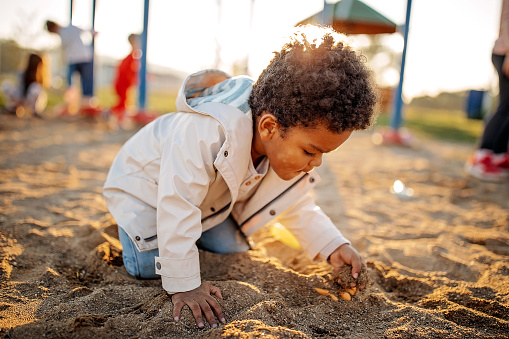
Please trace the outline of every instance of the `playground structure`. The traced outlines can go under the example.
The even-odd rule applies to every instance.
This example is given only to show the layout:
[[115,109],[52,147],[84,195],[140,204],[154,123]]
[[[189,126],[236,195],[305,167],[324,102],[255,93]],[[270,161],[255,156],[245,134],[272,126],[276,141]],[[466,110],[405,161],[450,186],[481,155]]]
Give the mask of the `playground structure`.
[[[394,33],[398,30],[396,24],[369,6],[358,0],[342,0],[333,4],[329,4],[324,0],[324,9],[321,11],[299,22],[298,25],[303,24],[321,24],[330,26],[337,31],[346,34],[366,34],[370,35],[379,34],[389,34]],[[401,32],[404,37],[404,44],[401,61],[400,76],[399,83],[393,95],[393,106],[391,114],[390,125],[389,129],[375,134],[373,141],[377,144],[393,144],[397,145],[410,146],[412,138],[406,130],[401,128],[403,121],[402,113],[403,107],[402,93],[405,67],[408,35],[410,21],[412,0],[407,0],[406,17],[405,23],[402,27]]]
[[[140,36],[140,44],[141,54],[139,72],[139,76],[137,106],[137,112],[132,117],[133,121],[139,124],[144,125],[157,118],[158,115],[148,112],[146,108],[147,104],[146,100],[147,96],[147,85],[146,81],[147,75],[147,38],[149,14],[149,0],[144,0],[143,26],[143,30]],[[86,109],[81,111],[81,114],[93,116],[104,114],[103,110],[99,109]],[[95,27],[96,5],[98,0],[92,0],[92,19],[91,28],[93,31]],[[73,11],[73,0],[70,0],[70,11],[69,22],[72,23]],[[95,55],[95,37],[92,37],[92,48]]]
[[[324,0],[323,10],[303,20],[297,24],[321,24],[328,25],[340,32],[347,34],[388,34],[397,32],[397,25],[389,19],[359,0],[344,0],[331,4]],[[398,88],[394,91],[392,100],[393,104],[390,122],[390,128],[377,134],[374,139],[377,144],[392,144],[409,146],[412,138],[402,127],[403,121],[403,106],[402,94],[406,57],[407,44],[410,21],[412,0],[407,0],[406,17],[405,23],[401,28],[404,40]],[[147,85],[146,81],[147,67],[147,40],[150,0],[143,0],[143,30],[140,35],[140,46],[142,53],[140,61],[137,106],[137,113],[133,116],[133,120],[141,124],[145,124],[155,119],[157,116],[148,112],[146,108],[147,100]],[[95,23],[96,4],[97,0],[92,0],[92,29],[94,29]],[[70,22],[72,22],[73,8],[73,0],[70,0]],[[92,48],[94,48],[94,39],[92,39]],[[97,114],[94,110],[90,112],[90,114]],[[252,0],[251,9],[254,1]]]

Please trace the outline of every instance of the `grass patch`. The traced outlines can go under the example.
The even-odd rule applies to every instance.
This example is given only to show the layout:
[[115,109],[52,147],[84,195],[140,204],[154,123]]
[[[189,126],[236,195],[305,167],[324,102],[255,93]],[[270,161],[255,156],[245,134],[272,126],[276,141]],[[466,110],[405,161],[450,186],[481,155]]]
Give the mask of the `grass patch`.
[[[147,96],[147,110],[158,114],[162,114],[176,111],[176,105],[177,91],[150,91]],[[110,107],[116,104],[116,96],[113,89],[114,88],[107,87],[96,90],[96,92],[99,102],[102,107]],[[132,89],[128,94],[127,107],[134,109],[136,104],[137,96],[136,90]]]
[[[162,114],[176,111],[176,101],[178,90],[158,91],[149,90],[147,96],[147,111],[159,114]],[[99,101],[100,106],[106,109],[115,105],[117,101],[113,86],[104,86],[106,87],[96,88],[96,95]],[[64,104],[64,89],[56,89],[52,88],[46,90],[48,97],[47,109],[51,109],[56,106]],[[135,109],[135,105],[137,98],[137,88],[133,87],[128,94],[128,99],[127,104],[128,108]],[[15,74],[0,74],[0,84],[6,80],[15,86],[19,80]],[[6,101],[0,88],[0,107],[5,106]]]
[[[159,114],[162,114],[176,111],[176,105],[177,91],[158,91],[160,92],[153,91],[148,93],[147,100],[147,111]],[[117,99],[113,89],[114,88],[104,87],[96,90],[96,95],[102,108],[107,109],[116,104]],[[64,104],[63,91],[51,89],[47,91],[48,98],[47,109],[51,109],[59,105]],[[137,94],[134,89],[128,94],[127,107],[135,110],[135,101],[137,98]],[[5,106],[5,98],[0,90],[0,106]]]
[[[480,120],[475,120],[467,119],[465,112],[458,110],[454,110],[434,109],[418,107],[408,107],[407,105],[403,114],[403,126],[409,129],[415,135],[429,138],[475,144],[483,132],[484,122]],[[390,114],[383,112],[378,118],[376,126],[390,126]]]
[[[406,106],[403,115],[403,126],[407,128],[414,134],[421,137],[475,144],[482,134],[484,126],[484,122],[480,120],[475,120],[467,119],[466,113],[460,110],[450,110],[410,106]],[[147,99],[147,111],[160,114],[176,111],[176,105],[177,91],[149,91]],[[112,87],[104,87],[96,90],[96,94],[102,107],[106,109],[112,106],[116,103],[116,97]],[[63,103],[63,92],[49,89],[48,94],[48,110],[56,106]],[[390,123],[390,113],[384,112],[378,118],[376,126],[388,126]],[[128,100],[128,107],[135,108],[135,101],[137,94],[134,89],[129,93]],[[0,90],[0,105],[6,104]]]

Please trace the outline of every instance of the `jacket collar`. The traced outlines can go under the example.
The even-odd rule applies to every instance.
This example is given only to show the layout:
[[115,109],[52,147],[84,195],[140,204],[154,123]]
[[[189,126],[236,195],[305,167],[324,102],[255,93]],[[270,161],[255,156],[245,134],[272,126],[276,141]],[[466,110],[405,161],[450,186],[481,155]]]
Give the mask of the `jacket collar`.
[[178,112],[185,112],[202,114],[210,116],[219,121],[224,130],[225,140],[214,162],[215,167],[221,174],[228,186],[232,196],[232,201],[237,201],[238,191],[248,167],[251,155],[252,131],[252,117],[248,102],[254,80],[246,76],[231,77],[222,71],[210,69],[192,74],[187,78],[179,91],[176,104]]

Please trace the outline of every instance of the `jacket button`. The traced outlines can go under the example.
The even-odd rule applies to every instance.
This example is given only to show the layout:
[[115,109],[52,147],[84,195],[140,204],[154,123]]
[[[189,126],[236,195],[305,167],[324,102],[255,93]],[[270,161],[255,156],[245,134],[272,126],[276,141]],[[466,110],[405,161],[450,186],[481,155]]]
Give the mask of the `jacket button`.
[[249,181],[244,184],[247,186],[248,186],[252,183]]
[[224,153],[224,157],[228,157],[228,151],[225,151]]
[[136,235],[135,240],[140,241],[141,239],[138,235],[137,237]]
[[314,177],[310,177],[309,182],[312,183],[316,180],[315,179]]
[[275,210],[270,210],[269,214],[273,216],[277,213],[276,212]]
[[156,267],[159,271],[161,268],[161,263],[159,262],[156,263]]
[[255,179],[255,180],[259,180],[260,178],[260,176],[256,176]]
[[215,212],[215,208],[213,207],[212,207],[209,209],[213,212]]

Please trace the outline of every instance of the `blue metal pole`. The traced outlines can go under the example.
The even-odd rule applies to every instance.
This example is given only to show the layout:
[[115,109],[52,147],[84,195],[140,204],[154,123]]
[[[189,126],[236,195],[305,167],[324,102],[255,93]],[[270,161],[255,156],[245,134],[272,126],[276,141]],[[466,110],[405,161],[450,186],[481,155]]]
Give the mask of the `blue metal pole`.
[[138,107],[139,110],[144,110],[146,107],[146,79],[147,45],[148,19],[149,11],[149,0],[144,0],[144,16],[143,31],[141,35],[141,45],[142,55],[140,60],[139,79]]
[[[95,25],[96,5],[96,0],[93,0],[92,9],[92,31],[96,30],[95,29]],[[95,49],[95,38],[93,33],[92,37],[92,41],[91,45],[92,49],[92,69],[94,69]],[[91,75],[92,85],[92,96],[93,96],[95,91],[94,80],[94,70]]]
[[411,8],[412,0],[407,0],[406,21],[404,29],[404,46],[402,54],[400,77],[399,84],[396,92],[394,96],[394,111],[391,117],[390,126],[395,130],[399,129],[402,123],[402,111],[403,105],[402,94],[404,75],[405,66],[406,58],[407,44],[410,21]]
[[73,0],[70,0],[70,11],[69,24],[72,25],[73,8]]
[[321,20],[322,21],[321,23],[324,27],[326,23],[325,20],[326,22],[325,16],[326,18],[326,12],[325,14],[326,8],[326,0],[324,0],[323,3],[323,8]]

